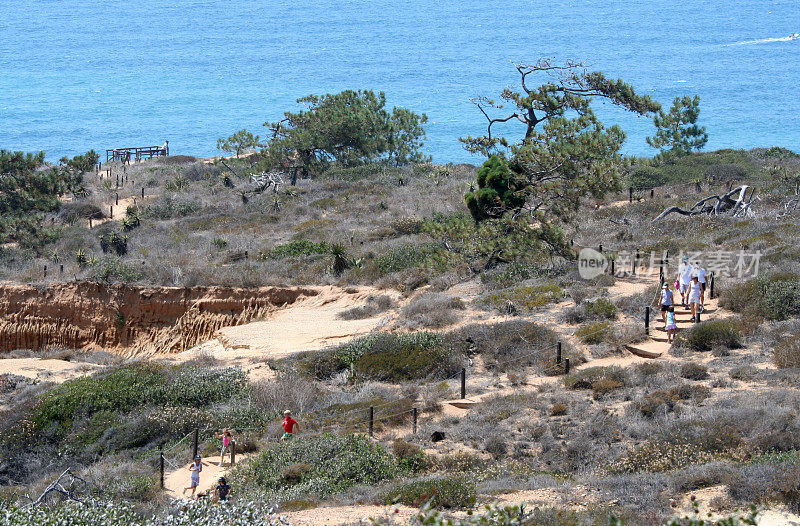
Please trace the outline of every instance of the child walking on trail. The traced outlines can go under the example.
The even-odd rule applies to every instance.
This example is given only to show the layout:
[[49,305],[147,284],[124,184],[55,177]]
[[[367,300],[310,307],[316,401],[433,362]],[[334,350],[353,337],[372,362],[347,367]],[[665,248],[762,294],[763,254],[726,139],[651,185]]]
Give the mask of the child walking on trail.
[[672,344],[675,335],[677,331],[677,326],[675,322],[674,306],[669,306],[666,312],[665,329],[667,333],[668,337],[668,342]]
[[285,441],[292,438],[294,432],[300,433],[300,429],[299,425],[296,420],[291,417],[291,412],[287,409],[284,413],[284,419],[282,425],[284,433],[280,441]]
[[660,305],[660,309],[662,317],[662,321],[666,322],[667,313],[669,309],[673,304],[673,294],[669,287],[668,283],[664,283],[662,287]]
[[230,429],[224,429],[221,434],[216,434],[217,438],[222,438],[222,446],[220,456],[220,461],[218,466],[222,466],[224,462],[224,457],[226,452],[231,459],[231,447],[232,435]]
[[183,489],[183,495],[185,495],[187,489],[191,489],[191,497],[194,497],[197,487],[199,484],[200,473],[204,464],[200,455],[196,455],[193,462],[189,467],[190,475],[190,481],[189,486]]

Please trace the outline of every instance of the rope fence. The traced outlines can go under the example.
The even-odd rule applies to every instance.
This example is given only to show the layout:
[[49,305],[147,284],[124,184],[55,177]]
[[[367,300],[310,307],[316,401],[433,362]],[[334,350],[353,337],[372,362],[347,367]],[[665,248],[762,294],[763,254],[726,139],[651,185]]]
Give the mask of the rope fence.
[[[315,437],[326,433],[347,431],[362,432],[374,437],[375,424],[412,414],[412,435],[417,433],[421,409],[416,406],[417,398],[405,397],[385,401],[367,408],[361,407],[341,411],[325,419],[326,423],[310,432],[303,433],[303,437]],[[181,468],[181,461],[191,444],[193,454],[187,458],[191,460],[197,453],[200,439],[200,433],[206,434],[216,428],[209,426],[202,429],[196,429],[181,438],[169,448],[151,452],[144,458],[151,458],[156,455],[160,456],[162,488],[166,466],[176,470]],[[555,351],[555,363],[536,372],[542,375],[550,375],[554,373],[569,374],[573,365],[568,357],[562,357],[562,342],[558,340]],[[540,357],[545,351],[540,349],[492,363],[493,368],[516,363],[535,357]],[[650,308],[658,303],[660,287],[652,299],[643,298],[635,308],[644,310],[645,329],[649,332]],[[467,368],[463,367],[457,372],[439,381],[448,382],[460,377],[460,398],[465,400],[467,392]],[[410,408],[385,415],[376,415],[376,410],[404,403],[411,404]],[[264,426],[228,428],[237,433],[253,431],[261,432],[266,431]],[[583,339],[609,332],[609,327],[603,327],[589,333],[581,334]],[[366,418],[352,422],[347,419],[351,414],[367,412]],[[265,442],[278,442],[283,440],[279,437],[262,437],[258,440]],[[236,442],[231,442],[231,464],[235,462]],[[660,272],[660,283],[664,282],[664,258]],[[535,367],[523,363],[520,367]],[[709,276],[713,288],[713,274]],[[442,403],[446,400],[435,400]],[[529,344],[521,335],[522,340]]]

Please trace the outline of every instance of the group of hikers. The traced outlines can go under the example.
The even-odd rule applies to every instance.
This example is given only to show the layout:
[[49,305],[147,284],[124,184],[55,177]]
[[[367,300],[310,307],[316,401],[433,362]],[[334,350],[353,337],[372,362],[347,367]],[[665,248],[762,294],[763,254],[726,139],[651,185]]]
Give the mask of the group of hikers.
[[[681,306],[691,311],[692,321],[699,321],[699,314],[704,311],[705,293],[707,285],[707,272],[701,262],[690,263],[688,257],[684,257],[678,269],[678,274],[674,286],[681,296]],[[676,324],[674,295],[668,283],[664,281],[661,292],[660,310],[668,337],[668,342],[672,343],[678,328]]]
[[[186,490],[191,490],[190,496],[193,498],[200,482],[200,474],[203,470],[203,466],[209,465],[204,462],[201,455],[195,455],[193,460],[188,469],[190,473],[190,478],[189,485],[183,489],[183,495],[186,495]],[[229,456],[229,461],[233,462],[232,451],[232,445],[233,437],[231,429],[224,429],[220,434],[216,434],[217,438],[221,439],[220,462],[216,465],[221,466],[224,464],[224,458],[226,454]],[[284,432],[280,440],[285,441],[300,433],[300,427],[296,420],[292,418],[291,411],[287,410],[283,412],[284,418],[281,424]],[[227,502],[230,497],[231,491],[230,485],[228,485],[225,477],[219,477],[219,478],[211,496],[218,502]]]

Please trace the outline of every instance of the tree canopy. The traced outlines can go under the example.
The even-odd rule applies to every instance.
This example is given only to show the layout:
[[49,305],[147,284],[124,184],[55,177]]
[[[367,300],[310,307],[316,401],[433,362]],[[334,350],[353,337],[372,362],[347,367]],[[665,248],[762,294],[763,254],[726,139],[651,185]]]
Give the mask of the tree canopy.
[[[16,241],[26,247],[36,247],[47,240],[49,233],[41,228],[41,213],[56,211],[60,205],[59,197],[65,193],[79,187],[82,181],[79,169],[68,162],[66,166],[45,168],[45,152],[29,153],[0,150],[0,242]],[[77,165],[91,157],[88,153],[78,160]]]
[[689,97],[685,96],[675,98],[668,114],[661,110],[654,116],[653,121],[657,131],[655,135],[646,139],[647,143],[652,147],[660,150],[660,154],[664,156],[678,156],[687,155],[693,151],[700,151],[708,141],[708,135],[705,128],[697,125],[700,110],[699,106],[700,96]]
[[[499,158],[509,163],[505,168],[491,157],[483,167],[502,176],[477,178],[478,189],[466,194],[465,199],[475,220],[482,220],[511,212],[517,215],[527,212],[540,223],[554,219],[568,221],[577,209],[581,198],[588,195],[599,197],[617,188],[624,161],[620,150],[626,135],[619,126],[605,127],[592,110],[592,97],[601,97],[634,113],[646,115],[660,110],[660,105],[649,97],[637,95],[631,86],[619,79],[611,81],[603,73],[587,71],[582,64],[571,62],[556,64],[546,58],[533,65],[519,64],[515,66],[521,81],[521,91],[506,88],[500,95],[501,103],[482,96],[472,100],[487,120],[487,132],[484,136],[460,138],[469,151]],[[495,134],[495,126],[509,122],[522,123],[523,135],[517,142]]]
[[223,151],[234,153],[238,158],[245,150],[255,149],[261,146],[259,142],[260,137],[245,129],[242,129],[228,137],[218,139],[217,144],[217,148]]
[[378,161],[384,161],[397,165],[427,160],[420,150],[425,138],[423,124],[427,122],[427,116],[404,108],[386,109],[385,92],[376,93],[371,90],[348,90],[336,94],[312,95],[299,99],[297,103],[305,105],[307,109],[296,113],[286,112],[283,119],[277,122],[263,124],[271,130],[272,138],[267,146],[270,157],[277,162],[300,165],[309,170],[323,169],[334,162],[346,168]]

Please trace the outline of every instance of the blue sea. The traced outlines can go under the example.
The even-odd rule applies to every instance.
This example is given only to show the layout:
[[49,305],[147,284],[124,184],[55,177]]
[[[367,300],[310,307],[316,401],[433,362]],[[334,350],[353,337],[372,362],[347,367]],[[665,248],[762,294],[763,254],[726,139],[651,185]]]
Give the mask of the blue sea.
[[[620,77],[668,106],[675,96],[699,94],[702,99],[700,120],[710,134],[708,149],[782,145],[800,152],[800,41],[787,38],[800,30],[799,0],[576,0],[344,1],[320,0],[310,1],[0,0],[0,148],[31,151],[46,150],[49,160],[94,149],[159,144],[169,139],[172,154],[217,155],[216,140],[244,127],[264,135],[263,122],[279,119],[284,111],[297,109],[298,97],[360,88],[386,91],[390,105],[404,106],[429,115],[427,151],[438,162],[481,162],[461,148],[458,137],[483,133],[485,121],[468,99],[479,95],[496,96],[503,88],[519,81],[511,62],[534,62],[540,57],[581,60],[612,77]],[[598,112],[606,124],[618,123],[627,131],[626,154],[652,155],[644,137],[653,133],[651,121],[598,102]],[[509,125],[505,135],[516,138],[522,131]]]

